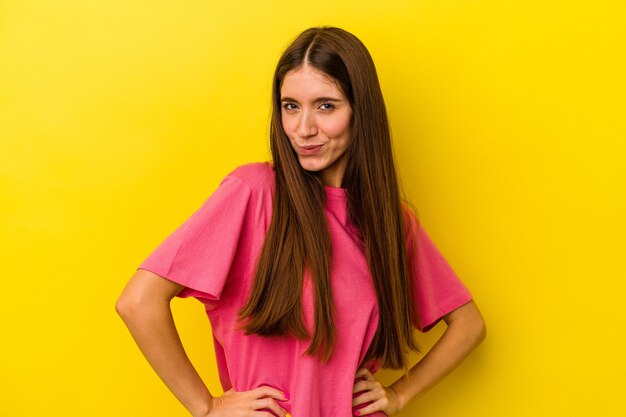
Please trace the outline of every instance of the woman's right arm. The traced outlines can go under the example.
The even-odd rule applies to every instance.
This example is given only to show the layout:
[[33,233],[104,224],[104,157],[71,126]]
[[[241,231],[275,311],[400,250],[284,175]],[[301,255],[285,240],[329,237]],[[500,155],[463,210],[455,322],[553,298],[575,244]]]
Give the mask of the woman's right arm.
[[174,323],[170,307],[170,301],[185,287],[144,269],[138,269],[127,284],[115,305],[116,310],[125,323],[136,343],[156,373],[189,412],[195,417],[206,416],[213,407],[214,398],[210,393],[186,354]]
[[250,391],[235,392],[232,388],[220,397],[213,397],[210,393],[186,354],[174,323],[169,302],[185,287],[144,269],[138,269],[124,289],[116,304],[116,310],[124,321],[138,346],[156,373],[183,405],[194,417],[252,416],[270,416],[270,414],[259,410],[272,410],[277,416],[285,417],[288,413],[276,402],[288,400],[282,392],[270,386],[261,386]]

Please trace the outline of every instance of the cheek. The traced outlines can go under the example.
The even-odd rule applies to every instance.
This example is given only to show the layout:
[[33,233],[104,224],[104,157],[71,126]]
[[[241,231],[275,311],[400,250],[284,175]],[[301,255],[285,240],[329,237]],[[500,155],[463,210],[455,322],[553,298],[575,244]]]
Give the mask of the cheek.
[[291,137],[291,133],[294,129],[294,124],[292,119],[283,115],[281,119],[281,123],[284,131]]
[[329,136],[339,136],[348,135],[350,131],[350,118],[342,118],[340,119],[336,119],[328,122],[326,126],[326,130]]
[[291,122],[287,119],[283,118],[281,124],[284,131],[288,139],[291,146],[295,148],[294,135],[293,131],[295,128]]

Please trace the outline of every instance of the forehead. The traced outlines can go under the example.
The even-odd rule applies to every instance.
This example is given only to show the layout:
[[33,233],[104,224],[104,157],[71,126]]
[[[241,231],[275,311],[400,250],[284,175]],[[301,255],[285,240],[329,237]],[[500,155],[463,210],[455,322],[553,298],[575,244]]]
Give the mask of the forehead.
[[330,76],[316,69],[309,66],[301,66],[286,73],[283,79],[281,87],[281,95],[297,98],[313,98],[323,96],[335,96],[338,98],[344,98],[336,80]]

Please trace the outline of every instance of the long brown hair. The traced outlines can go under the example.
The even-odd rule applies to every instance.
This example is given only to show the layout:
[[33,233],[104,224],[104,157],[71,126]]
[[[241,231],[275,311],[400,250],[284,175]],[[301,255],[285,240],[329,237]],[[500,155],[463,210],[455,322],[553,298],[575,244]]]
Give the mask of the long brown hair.
[[330,270],[332,263],[331,239],[324,212],[326,194],[319,174],[302,168],[282,126],[280,90],[285,74],[307,63],[336,81],[352,107],[351,140],[345,155],[348,160],[342,184],[347,190],[347,206],[349,222],[361,239],[376,291],[379,310],[378,328],[364,361],[377,358],[385,368],[408,369],[407,353],[411,350],[419,350],[414,338],[412,323],[416,316],[408,265],[405,239],[406,209],[415,211],[402,195],[396,172],[386,111],[374,63],[367,49],[359,39],[343,29],[324,26],[306,29],[289,45],[280,58],[275,70],[273,81],[270,141],[275,177],[275,190],[272,218],[258,262],[253,286],[248,301],[239,312],[240,319],[249,318],[243,328],[247,334],[254,333],[265,336],[292,334],[299,338],[310,338],[302,322],[301,303],[304,269],[309,268],[314,283],[315,303],[315,329],[307,355],[319,354],[326,362],[332,353],[335,337],[333,318],[334,304],[331,291]]

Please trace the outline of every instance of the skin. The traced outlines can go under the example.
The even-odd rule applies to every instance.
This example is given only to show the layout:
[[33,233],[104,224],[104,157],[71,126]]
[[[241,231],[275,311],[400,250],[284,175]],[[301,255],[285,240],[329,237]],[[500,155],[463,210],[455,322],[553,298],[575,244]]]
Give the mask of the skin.
[[419,398],[451,372],[486,338],[486,329],[484,321],[474,301],[470,302],[454,310],[443,317],[447,327],[443,335],[424,357],[408,371],[408,380],[402,377],[388,387],[384,387],[366,368],[358,368],[352,393],[367,391],[353,399],[353,407],[372,401],[372,403],[358,410],[358,416],[368,415],[377,411],[382,411],[389,416],[396,415],[410,403]]
[[[186,354],[175,326],[169,303],[185,287],[149,271],[138,269],[130,279],[116,303],[116,310],[124,321],[141,351],[157,374],[193,417],[268,416],[262,409],[270,409],[279,417],[289,416],[279,402],[286,400],[285,393],[268,386],[262,386],[250,391],[236,392],[231,389],[218,398],[211,395]],[[366,368],[361,368],[356,372],[353,393],[365,391],[353,400],[353,407],[372,401],[369,405],[358,410],[361,416],[381,411],[392,417],[440,381],[462,362],[462,360],[485,338],[485,327],[483,319],[474,302],[470,302],[446,315],[443,319],[448,326],[441,338],[421,360],[410,369],[408,382],[402,377],[389,387],[384,387]]]
[[[301,165],[305,170],[318,172],[324,184],[340,188],[347,162],[345,152],[350,143],[352,110],[348,100],[333,79],[308,65],[305,64],[285,74],[281,88],[281,109],[282,125],[298,158]],[[320,151],[312,155],[305,154],[301,147],[310,145],[322,145]]]
[[[345,152],[350,143],[350,128],[353,112],[347,99],[334,79],[305,63],[285,75],[281,89],[282,126],[303,168],[309,171],[319,171],[324,184],[340,188],[347,163]],[[353,408],[372,401],[368,406],[355,411],[355,415],[367,415],[381,410],[389,416],[395,415],[441,380],[462,362],[485,338],[486,332],[484,321],[474,301],[470,302],[442,317],[448,327],[440,339],[422,360],[409,370],[408,380],[401,378],[389,387],[385,387],[365,368],[358,368],[352,393],[363,392],[353,400]],[[304,154],[300,146],[323,144],[321,151],[313,155]]]
[[[212,396],[187,356],[174,323],[169,303],[185,287],[149,271],[138,269],[126,285],[115,306],[141,351],[157,374],[193,417],[265,417],[271,414],[260,410],[269,409],[279,417],[289,416],[279,403],[288,399],[287,394],[266,385],[249,391],[237,392],[231,389],[218,397]],[[310,171],[318,171],[324,184],[340,188],[346,166],[345,152],[350,143],[350,126],[352,110],[347,99],[332,79],[306,64],[286,74],[281,89],[281,111],[283,127],[303,168]],[[485,337],[484,321],[474,302],[470,302],[443,317],[448,327],[437,343],[408,373],[408,379],[402,378],[386,388],[365,368],[357,369],[353,393],[362,392],[352,402],[354,408],[370,401],[372,403],[355,411],[355,415],[367,415],[381,410],[389,416],[395,415],[450,373]],[[319,152],[313,155],[305,155],[300,146],[323,145]]]
[[280,401],[286,401],[285,393],[272,387],[262,386],[250,391],[237,392],[231,389],[218,398],[212,396],[186,354],[173,320],[170,305],[171,301],[184,287],[179,284],[146,270],[138,269],[130,279],[116,303],[116,310],[124,321],[135,341],[149,363],[161,379],[193,417],[267,417],[272,414],[259,410],[270,409],[278,416],[285,417],[289,415],[280,405]]

